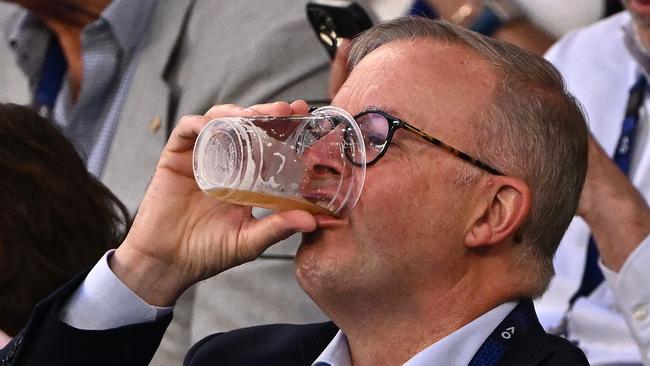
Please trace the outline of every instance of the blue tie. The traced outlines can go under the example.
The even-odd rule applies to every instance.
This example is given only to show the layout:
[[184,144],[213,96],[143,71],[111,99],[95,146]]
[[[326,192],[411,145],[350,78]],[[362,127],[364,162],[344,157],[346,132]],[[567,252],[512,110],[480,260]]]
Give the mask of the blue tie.
[[[613,159],[616,164],[626,176],[629,176],[632,154],[636,132],[639,121],[639,112],[644,100],[644,94],[647,82],[645,77],[641,76],[632,87],[629,92],[629,96],[625,112],[621,134],[618,143]],[[603,275],[598,265],[599,253],[593,235],[589,239],[585,269],[583,275],[581,286],[571,299],[571,304],[578,298],[584,296],[589,296],[594,289],[599,286],[604,279]]]
[[52,37],[48,47],[41,71],[40,80],[34,96],[32,108],[44,117],[49,119],[55,104],[57,96],[61,88],[67,68],[67,63],[62,50],[56,38]]

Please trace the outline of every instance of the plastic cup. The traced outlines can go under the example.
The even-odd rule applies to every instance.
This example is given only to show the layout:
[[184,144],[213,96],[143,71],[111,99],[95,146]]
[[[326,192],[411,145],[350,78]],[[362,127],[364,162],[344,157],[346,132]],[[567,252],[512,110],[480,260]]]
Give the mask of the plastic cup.
[[366,168],[364,164],[353,164],[348,157],[354,156],[356,161],[365,161],[365,148],[360,130],[354,119],[345,111],[336,107],[328,106],[317,109],[309,115],[279,117],[263,116],[218,118],[208,123],[198,136],[193,153],[193,166],[196,182],[204,192],[218,199],[242,205],[265,208],[277,211],[300,209],[316,214],[334,215],[338,217],[347,215],[357,202],[363,186]]

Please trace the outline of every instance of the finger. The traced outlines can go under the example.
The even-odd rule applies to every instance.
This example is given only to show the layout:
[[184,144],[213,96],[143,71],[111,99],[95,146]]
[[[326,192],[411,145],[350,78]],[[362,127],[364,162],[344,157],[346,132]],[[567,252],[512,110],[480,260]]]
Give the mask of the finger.
[[303,100],[296,100],[290,104],[291,110],[292,110],[292,114],[297,114],[301,115],[308,114],[309,110],[309,105]]
[[292,110],[290,104],[286,102],[279,101],[279,102],[268,103],[264,104],[258,104],[245,109],[257,115],[265,115],[282,116],[291,115]]
[[347,65],[351,40],[347,39],[342,39],[340,46],[338,47],[330,68],[330,75],[328,92],[330,99],[333,99],[336,94],[348,77],[348,69]]
[[259,220],[252,221],[248,227],[240,233],[239,243],[244,243],[249,249],[248,259],[254,259],[270,246],[282,240],[287,238],[297,232],[311,232],[317,229],[317,223],[315,217],[306,211],[296,210],[291,210],[272,214]]
[[249,116],[254,114],[252,112],[240,106],[233,104],[223,104],[221,105],[216,105],[209,109],[205,114],[206,117],[213,119],[224,117],[230,117]]
[[197,137],[202,128],[211,120],[205,116],[193,115],[188,115],[181,118],[172,132],[164,150],[167,150],[173,152],[185,151],[192,148]]

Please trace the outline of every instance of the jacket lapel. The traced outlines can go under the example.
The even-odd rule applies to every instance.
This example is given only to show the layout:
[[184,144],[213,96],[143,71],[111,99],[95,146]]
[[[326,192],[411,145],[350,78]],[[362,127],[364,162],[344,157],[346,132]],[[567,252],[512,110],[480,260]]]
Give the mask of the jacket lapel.
[[140,47],[138,62],[106,162],[102,180],[126,205],[133,215],[145,191],[168,135],[169,111],[172,96],[164,75],[167,65],[173,58],[195,0],[159,0],[151,17],[146,37]]
[[[529,307],[532,315],[530,324],[524,336],[510,347],[498,364],[500,366],[540,365],[555,365],[557,361],[548,361],[550,356],[562,347],[565,347],[561,354],[571,356],[565,360],[577,360],[576,354],[566,348],[568,343],[567,341],[551,335],[547,334],[540,323],[537,317],[531,300],[526,299],[521,302],[527,302],[525,305]],[[573,364],[572,361],[565,364]]]
[[555,349],[554,345],[547,341],[545,332],[539,323],[535,323],[524,337],[520,340],[519,344],[513,345],[512,349],[508,352],[498,365],[503,366],[530,365],[536,365],[540,362]]
[[307,333],[301,338],[299,346],[300,348],[299,352],[295,353],[298,358],[296,361],[295,365],[311,365],[315,359],[319,356],[331,341],[339,330],[333,322],[327,322],[316,332]]

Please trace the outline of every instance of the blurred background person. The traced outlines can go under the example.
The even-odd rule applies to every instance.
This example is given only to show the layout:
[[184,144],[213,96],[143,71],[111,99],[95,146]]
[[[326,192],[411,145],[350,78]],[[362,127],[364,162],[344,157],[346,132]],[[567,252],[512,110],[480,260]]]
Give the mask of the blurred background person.
[[[78,148],[90,172],[99,177],[128,207],[132,215],[136,210],[173,123],[181,115],[204,112],[216,103],[236,103],[248,105],[274,100],[291,99],[302,96],[311,101],[324,101],[326,88],[327,58],[320,51],[304,15],[304,8],[293,10],[296,1],[282,0],[270,5],[263,0],[232,1],[184,0],[143,0],[136,2],[125,0],[14,0],[16,4],[0,2],[0,25],[4,30],[5,39],[0,48],[0,65],[7,66],[0,71],[0,100],[28,104],[55,123]],[[300,55],[287,62],[287,55]]]
[[617,0],[574,0],[569,3],[559,0],[417,0],[412,3],[410,12],[415,15],[422,12],[430,11],[447,20],[478,32],[507,42],[529,50],[539,55],[543,54],[557,39],[571,30],[591,24],[601,18],[623,9]]
[[532,51],[541,55],[552,45],[554,41],[569,31],[592,23],[601,18],[623,10],[619,0],[576,0],[569,3],[561,0],[368,0],[382,20],[408,13],[412,15],[421,15],[434,18],[438,17],[494,37]]
[[[622,10],[619,0],[576,0],[568,3],[562,0],[367,0],[359,3],[376,14],[379,20],[391,19],[406,14],[444,19],[450,22],[529,50],[541,56],[560,37],[571,30],[588,25],[606,16]],[[348,40],[343,40],[331,67],[330,84],[328,95],[333,96],[347,78],[346,57]]]
[[18,333],[27,323],[29,315],[36,304],[79,272],[92,264],[108,250],[116,247],[124,238],[129,226],[129,215],[124,205],[102,184],[86,170],[83,162],[70,142],[50,123],[28,108],[9,104],[0,104],[0,208],[0,268],[0,332],[0,345]]
[[628,10],[583,29],[570,33],[553,46],[546,56],[562,73],[569,89],[582,103],[588,117],[591,132],[602,148],[593,142],[590,151],[589,170],[578,213],[559,247],[555,260],[556,275],[548,291],[537,303],[540,319],[547,329],[566,336],[580,346],[593,365],[630,364],[650,365],[650,242],[650,211],[646,202],[650,196],[650,133],[648,112],[647,81],[650,69],[650,6],[647,1],[631,0],[624,2]]
[[[87,169],[113,191],[133,215],[153,174],[156,162],[175,121],[183,115],[202,114],[214,104],[234,103],[248,105],[278,100],[306,99],[313,104],[326,104],[329,61],[315,37],[305,16],[305,0],[139,0],[17,0],[0,3],[0,23],[4,37],[0,49],[0,100],[29,104],[41,114],[49,117],[75,144],[85,161]],[[257,261],[238,268],[238,273],[230,273],[190,289],[179,301],[173,323],[152,364],[179,365],[190,344],[205,334],[256,324],[283,322],[312,322],[325,319],[324,315],[298,287],[293,277],[293,258],[299,239],[295,237],[271,249]],[[268,299],[263,311],[253,306],[260,297]]]

